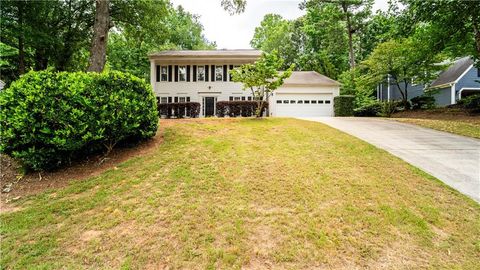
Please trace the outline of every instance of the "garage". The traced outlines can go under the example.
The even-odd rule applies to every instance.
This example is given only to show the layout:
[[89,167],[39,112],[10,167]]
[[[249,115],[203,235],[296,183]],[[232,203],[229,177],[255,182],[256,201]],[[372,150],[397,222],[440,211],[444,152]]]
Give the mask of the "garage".
[[333,98],[339,94],[339,89],[340,83],[316,72],[310,71],[298,71],[293,73],[284,83],[280,88],[275,91],[269,103],[271,115],[279,117],[317,117],[334,116],[333,103]]

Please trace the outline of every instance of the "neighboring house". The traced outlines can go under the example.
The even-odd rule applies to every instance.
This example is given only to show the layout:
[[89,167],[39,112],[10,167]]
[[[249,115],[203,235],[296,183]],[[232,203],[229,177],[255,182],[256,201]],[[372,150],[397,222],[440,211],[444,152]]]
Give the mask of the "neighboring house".
[[[232,82],[228,71],[243,64],[255,62],[261,55],[261,51],[255,50],[194,50],[190,51],[165,51],[149,54],[151,66],[151,84],[159,103],[194,102],[200,102],[200,117],[214,116],[216,112],[216,101],[233,101],[252,100],[252,95],[250,91],[241,89],[243,84]],[[286,80],[284,85],[278,89],[269,101],[270,105],[270,114],[276,116],[333,116],[333,97],[339,94],[339,83],[315,72],[293,72],[290,78]]]
[[[409,99],[424,94],[430,94],[435,97],[436,103],[439,106],[444,106],[454,104],[459,100],[466,96],[477,93],[480,93],[480,70],[473,66],[473,60],[469,57],[465,57],[455,61],[455,62],[444,71],[440,73],[438,77],[428,86],[420,84],[416,85],[408,85],[407,90]],[[381,100],[394,100],[401,99],[401,94],[396,85],[389,83],[387,78],[387,82],[378,86],[377,91],[377,98]],[[401,84],[402,90],[405,89]]]

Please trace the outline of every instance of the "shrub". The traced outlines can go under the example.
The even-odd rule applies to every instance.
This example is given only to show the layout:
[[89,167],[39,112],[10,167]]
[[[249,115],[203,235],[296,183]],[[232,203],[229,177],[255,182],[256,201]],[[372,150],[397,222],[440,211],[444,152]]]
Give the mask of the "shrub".
[[354,106],[355,96],[351,95],[342,95],[334,97],[334,106],[335,116],[352,116],[353,114]]
[[477,95],[472,95],[459,100],[458,104],[463,108],[471,112],[472,113],[480,113],[480,94],[475,94]]
[[416,110],[423,109],[431,109],[435,107],[435,99],[433,96],[425,95],[420,95],[422,96],[418,96],[411,99],[412,109]]
[[[218,117],[226,117],[224,116],[235,117],[240,116],[245,117],[249,117],[254,116],[258,105],[256,101],[220,101],[216,103],[216,112]],[[262,114],[268,106],[268,102],[264,102],[262,110]]]
[[148,138],[154,136],[157,130],[158,120],[154,96],[150,86],[140,79],[131,75],[119,72],[97,73],[75,73],[43,71],[37,72],[32,71],[22,77],[8,88],[0,93],[0,105],[2,109],[0,113],[1,134],[0,151],[20,160],[26,167],[35,170],[50,169],[68,164],[71,160],[81,158],[88,154],[105,151],[110,151],[118,142],[130,142]]
[[380,116],[387,117],[392,117],[390,116],[398,110],[399,105],[404,105],[404,102],[402,101],[396,101],[390,100],[392,101],[384,101],[380,103],[381,105]]
[[179,118],[189,117],[192,118],[198,118],[200,111],[200,103],[196,102],[187,102],[183,103],[158,103],[157,106],[160,116],[167,118],[172,118],[170,117]]
[[379,102],[375,101],[375,102],[362,106],[358,108],[354,109],[354,116],[365,117],[372,117],[379,116],[382,110],[382,106],[381,102]]

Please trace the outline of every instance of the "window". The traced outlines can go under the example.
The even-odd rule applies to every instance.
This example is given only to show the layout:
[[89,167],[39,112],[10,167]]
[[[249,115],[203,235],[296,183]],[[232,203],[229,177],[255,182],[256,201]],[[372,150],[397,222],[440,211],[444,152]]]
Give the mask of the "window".
[[197,72],[196,77],[197,75],[197,81],[205,81],[205,66],[198,66],[197,68]]
[[229,101],[233,101],[234,97],[232,96],[230,96],[229,99]]
[[168,98],[166,97],[161,97],[160,99],[160,103],[167,103],[168,102]]
[[281,104],[282,102],[282,100],[277,100],[276,102],[277,104]]
[[318,104],[323,104],[325,102],[322,100],[318,100]]
[[283,100],[284,105],[285,104],[288,104],[289,102],[289,100]]
[[332,102],[329,100],[325,100],[325,104],[330,104]]
[[223,81],[223,66],[215,66],[215,81]]
[[236,101],[240,101],[241,98],[239,97],[234,97],[235,102]]
[[186,102],[190,102],[190,97],[186,97]]
[[179,102],[181,103],[185,103],[186,99],[185,97],[179,97]]
[[317,101],[315,100],[313,100],[312,99],[311,104],[317,104]]
[[179,66],[179,81],[186,81],[186,66]]
[[297,102],[294,100],[290,100],[290,104],[295,104]]
[[251,101],[252,99],[251,95],[250,97],[249,95],[247,98],[248,101]]
[[246,99],[245,95],[244,97],[243,95],[241,99],[243,100],[241,101],[243,101],[247,100]]
[[310,101],[308,100],[304,100],[304,104],[310,104]]
[[298,103],[299,104],[303,104],[303,100],[298,100],[297,104]]
[[168,81],[168,67],[166,66],[161,66],[161,81]]

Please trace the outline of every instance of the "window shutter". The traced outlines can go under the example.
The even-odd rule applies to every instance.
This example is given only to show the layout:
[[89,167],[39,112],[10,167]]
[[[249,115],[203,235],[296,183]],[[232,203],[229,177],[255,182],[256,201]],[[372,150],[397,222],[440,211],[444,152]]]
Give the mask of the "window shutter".
[[171,82],[172,82],[172,65],[169,65],[168,68],[168,81]]
[[228,75],[227,65],[224,65],[223,68],[223,81],[226,82],[227,80],[227,73]]
[[197,66],[195,65],[193,65],[193,82],[196,82],[197,78]]
[[178,82],[178,76],[179,70],[178,65],[175,65],[174,67],[175,71],[174,76],[174,81],[177,82]]
[[178,97],[174,97],[174,103],[178,103]]
[[186,74],[187,78],[186,81],[189,82],[190,82],[190,65],[187,65],[186,68]]
[[168,97],[168,103],[172,103],[172,97]]
[[156,65],[156,82],[160,82],[160,65]]
[[211,65],[211,81],[214,82],[215,82],[215,65]]
[[[229,81],[232,81],[232,76],[229,72]],[[233,70],[233,65],[230,65],[229,68],[230,71]]]
[[204,66],[205,74],[205,81],[208,82],[209,80],[209,70],[208,66]]

